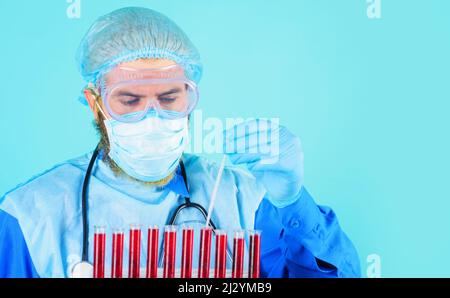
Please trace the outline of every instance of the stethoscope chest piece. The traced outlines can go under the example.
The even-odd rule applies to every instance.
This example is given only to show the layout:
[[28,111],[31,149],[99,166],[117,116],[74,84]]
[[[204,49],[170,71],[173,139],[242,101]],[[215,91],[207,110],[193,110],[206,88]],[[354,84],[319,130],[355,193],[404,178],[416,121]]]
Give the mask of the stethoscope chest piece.
[[83,262],[76,263],[72,270],[72,278],[92,278],[93,276],[93,265],[87,262]]

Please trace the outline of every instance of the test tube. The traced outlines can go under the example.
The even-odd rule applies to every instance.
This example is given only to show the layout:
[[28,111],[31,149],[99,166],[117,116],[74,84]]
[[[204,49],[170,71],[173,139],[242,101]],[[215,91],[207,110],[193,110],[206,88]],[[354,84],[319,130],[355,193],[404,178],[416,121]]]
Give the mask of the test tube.
[[212,228],[208,227],[204,227],[201,229],[200,238],[199,263],[198,268],[198,277],[201,278],[209,278],[210,272],[210,258],[211,252],[212,232]]
[[176,226],[169,225],[165,227],[164,236],[164,261],[163,278],[175,278],[175,268],[176,246]]
[[260,255],[261,235],[261,231],[257,230],[253,230],[249,232],[249,256],[248,277],[251,278],[259,278],[260,276]]
[[227,254],[226,256],[227,250],[227,235],[226,231],[221,230],[217,230],[215,231],[216,235],[215,240],[216,241],[215,250],[215,266],[214,277],[217,278],[225,278],[226,276],[226,260]]
[[140,278],[140,260],[141,238],[141,229],[139,225],[131,225],[129,235],[130,236],[129,241],[129,255],[128,278]]
[[94,229],[94,260],[93,277],[96,278],[104,278],[105,264],[105,251],[106,235],[105,228],[103,227],[95,226]]
[[183,227],[182,232],[182,251],[181,274],[181,278],[191,278],[192,276],[192,267],[193,253],[193,249],[194,229],[191,227]]
[[147,260],[146,277],[149,278],[157,278],[158,260],[158,254],[159,232],[159,227],[157,226],[153,226],[148,229],[148,243]]
[[235,232],[233,242],[233,255],[232,274],[232,278],[242,278],[243,276],[244,258],[244,244],[245,246],[244,237],[244,231],[240,230]]
[[112,240],[112,250],[111,273],[111,277],[114,278],[122,278],[123,266],[123,255],[124,237],[124,233],[123,229],[117,229],[113,231]]

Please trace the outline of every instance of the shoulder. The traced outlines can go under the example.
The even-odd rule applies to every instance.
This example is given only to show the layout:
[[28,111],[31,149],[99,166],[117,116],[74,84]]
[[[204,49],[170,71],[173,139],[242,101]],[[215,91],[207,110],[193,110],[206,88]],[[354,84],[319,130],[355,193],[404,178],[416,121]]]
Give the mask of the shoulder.
[[80,157],[65,161],[54,166],[34,176],[25,182],[18,185],[0,198],[0,208],[10,213],[14,213],[15,206],[24,205],[30,207],[40,205],[41,201],[45,200],[47,204],[54,200],[61,198],[60,194],[68,194],[72,189],[77,188],[83,176],[89,162],[90,154],[87,154]]

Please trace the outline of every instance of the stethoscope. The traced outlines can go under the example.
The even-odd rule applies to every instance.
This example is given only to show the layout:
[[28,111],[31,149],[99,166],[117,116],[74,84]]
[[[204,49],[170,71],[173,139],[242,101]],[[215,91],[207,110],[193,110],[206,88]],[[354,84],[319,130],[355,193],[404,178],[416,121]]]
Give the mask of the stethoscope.
[[[81,195],[82,213],[82,225],[83,235],[82,239],[83,243],[82,250],[82,260],[73,266],[72,273],[72,277],[88,277],[92,276],[93,266],[89,262],[89,254],[88,250],[89,246],[89,235],[88,212],[88,193],[90,181],[95,163],[101,150],[99,145],[97,145],[90,160],[83,182]],[[200,211],[206,222],[208,216],[206,209],[200,204],[192,202],[189,196],[184,196],[185,202],[177,207],[171,216],[170,215],[166,223],[168,225],[174,225],[177,219],[182,210],[189,208],[194,208]],[[184,183],[189,194],[189,184],[188,184],[186,172],[184,164],[182,160],[179,161],[180,168]],[[213,222],[211,218],[207,224],[215,231],[217,227]],[[228,247],[227,252],[228,259],[231,259],[230,249]],[[163,254],[160,254],[159,264],[161,265]]]

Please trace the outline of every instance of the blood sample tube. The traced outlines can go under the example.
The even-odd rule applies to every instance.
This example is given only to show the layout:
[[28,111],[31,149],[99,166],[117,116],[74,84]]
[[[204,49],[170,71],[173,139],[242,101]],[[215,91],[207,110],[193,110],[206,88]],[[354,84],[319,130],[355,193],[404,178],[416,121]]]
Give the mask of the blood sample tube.
[[191,278],[192,276],[192,267],[193,253],[193,249],[194,229],[191,227],[183,227],[182,232],[182,250],[181,273],[181,278]]
[[227,250],[227,235],[226,231],[221,230],[217,230],[215,231],[216,235],[215,240],[216,241],[215,250],[215,266],[214,277],[217,278],[225,278],[226,276],[226,264],[227,258],[226,260],[227,254],[226,256]]
[[200,247],[199,254],[198,277],[201,278],[209,278],[210,272],[210,257],[211,253],[212,231],[213,233],[212,228],[208,227],[204,227],[201,229],[200,236]]
[[106,232],[104,227],[101,227],[98,226],[94,227],[94,260],[93,277],[96,278],[104,278],[105,264],[105,252],[106,236]]
[[149,278],[157,278],[158,260],[158,255],[159,233],[159,227],[157,226],[153,226],[148,229],[148,243],[147,260],[146,277]]
[[259,278],[260,276],[260,255],[261,235],[261,231],[257,230],[253,230],[249,232],[249,256],[248,277],[251,278]]
[[176,226],[169,225],[165,227],[164,236],[164,259],[163,278],[175,278],[175,268],[176,246]]
[[128,278],[140,278],[140,260],[141,238],[141,229],[139,225],[131,225],[129,235],[130,236],[129,241],[129,255]]
[[233,255],[232,274],[232,278],[242,278],[243,276],[244,258],[244,248],[245,244],[244,239],[244,231],[240,230],[235,232],[233,242]]
[[121,278],[124,276],[122,275],[123,269],[123,255],[124,237],[124,233],[123,229],[117,229],[113,231],[112,240],[112,250],[111,273],[111,277],[114,278]]

